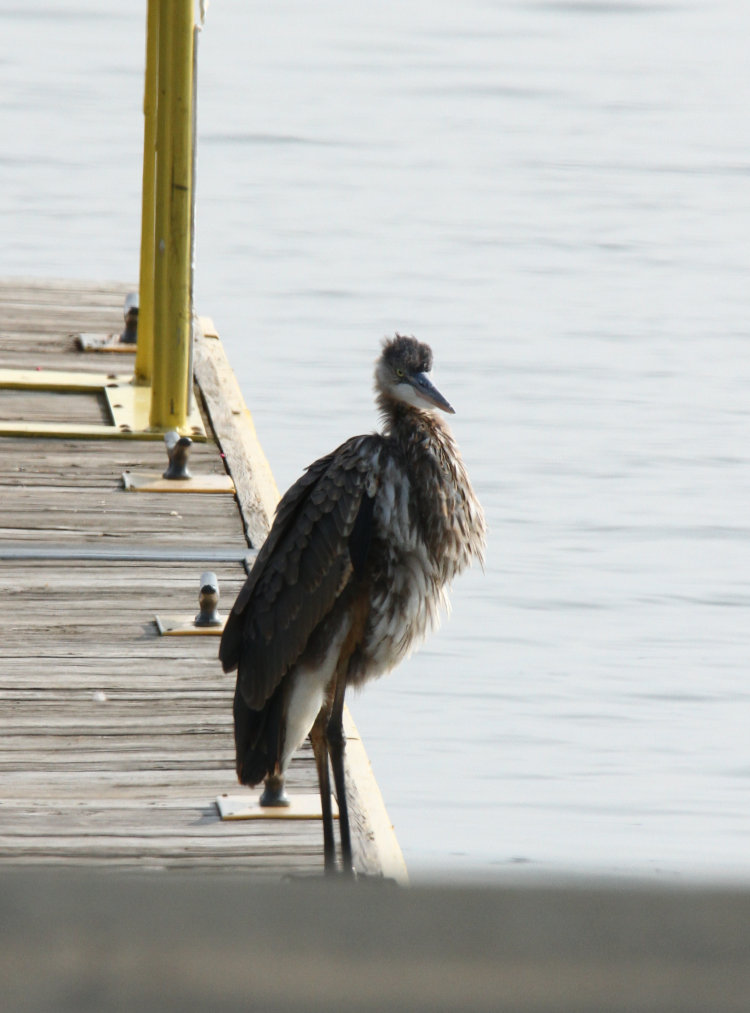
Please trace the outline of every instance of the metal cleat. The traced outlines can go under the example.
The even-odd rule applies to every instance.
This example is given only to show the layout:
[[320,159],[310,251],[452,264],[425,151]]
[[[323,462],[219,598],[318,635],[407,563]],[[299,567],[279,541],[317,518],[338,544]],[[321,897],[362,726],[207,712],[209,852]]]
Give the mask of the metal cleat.
[[176,430],[165,433],[164,439],[169,460],[169,465],[162,477],[169,480],[186,480],[192,477],[187,467],[190,448],[193,441],[187,436],[180,437]]
[[194,621],[195,626],[200,627],[221,626],[223,621],[217,610],[219,599],[219,589],[216,574],[210,570],[201,574],[200,583],[199,603],[200,611]]
[[133,345],[137,344],[138,326],[139,302],[139,296],[137,292],[133,292],[128,294],[125,300],[124,309],[124,314],[125,328],[121,333],[118,341],[122,344]]

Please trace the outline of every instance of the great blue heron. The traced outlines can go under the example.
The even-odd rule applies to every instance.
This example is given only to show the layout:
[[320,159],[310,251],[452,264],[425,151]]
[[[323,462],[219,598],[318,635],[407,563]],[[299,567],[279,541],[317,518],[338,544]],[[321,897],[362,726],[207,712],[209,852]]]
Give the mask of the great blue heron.
[[315,756],[323,813],[325,869],[336,869],[328,760],[329,754],[338,803],[343,870],[352,873],[352,855],[344,772],[342,720],[345,690],[382,674],[400,662],[437,622],[451,580],[473,560],[482,558],[485,541],[485,519],[448,426],[435,411],[455,412],[428,378],[433,355],[428,345],[399,334],[385,342],[375,370],[376,401],[383,421],[382,433],[354,437],[310,466],[282,498],[270,532],[228,618],[219,649],[224,671],[238,670],[234,704],[236,763],[239,782],[252,786],[266,780],[261,804],[285,805],[284,776],[293,754],[309,732]]

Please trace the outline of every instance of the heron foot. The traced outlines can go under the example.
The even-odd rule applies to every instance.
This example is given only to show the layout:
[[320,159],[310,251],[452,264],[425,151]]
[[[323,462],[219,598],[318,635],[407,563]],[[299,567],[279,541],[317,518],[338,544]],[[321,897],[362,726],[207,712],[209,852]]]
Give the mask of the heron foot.
[[264,790],[259,800],[260,807],[288,807],[291,803],[285,791],[284,781],[284,777],[274,775],[266,778],[264,784]]

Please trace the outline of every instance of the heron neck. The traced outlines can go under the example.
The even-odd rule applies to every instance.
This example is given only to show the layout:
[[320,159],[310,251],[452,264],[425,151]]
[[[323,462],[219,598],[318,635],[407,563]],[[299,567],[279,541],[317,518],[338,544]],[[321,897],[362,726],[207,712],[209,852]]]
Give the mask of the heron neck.
[[395,439],[407,452],[424,448],[426,444],[438,443],[442,445],[451,441],[450,430],[436,412],[420,410],[408,405],[388,399],[384,399],[379,406],[383,417],[385,435]]

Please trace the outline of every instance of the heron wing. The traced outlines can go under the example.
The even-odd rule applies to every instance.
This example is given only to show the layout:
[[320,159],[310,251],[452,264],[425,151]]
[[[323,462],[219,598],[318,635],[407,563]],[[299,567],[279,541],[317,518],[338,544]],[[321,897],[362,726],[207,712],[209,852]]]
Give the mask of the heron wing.
[[227,620],[220,647],[220,656],[225,672],[238,667],[238,685],[248,707],[260,709],[305,648],[314,629],[328,613],[353,573],[361,572],[370,542],[374,490],[377,486],[382,437],[366,436],[350,439],[331,454],[314,463],[282,498],[269,534]]

